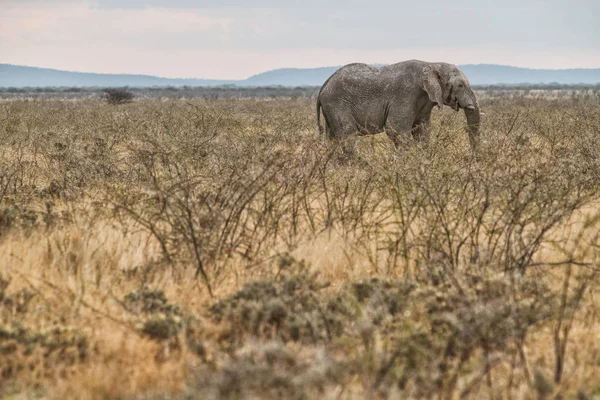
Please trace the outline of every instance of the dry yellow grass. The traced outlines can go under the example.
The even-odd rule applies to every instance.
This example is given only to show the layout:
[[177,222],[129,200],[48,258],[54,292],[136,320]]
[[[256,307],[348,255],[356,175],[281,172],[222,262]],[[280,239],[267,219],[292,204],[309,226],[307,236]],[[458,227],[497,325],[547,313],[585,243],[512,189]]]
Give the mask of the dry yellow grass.
[[462,116],[449,112],[435,114],[433,139],[428,148],[412,147],[396,154],[384,136],[360,138],[352,158],[315,136],[313,104],[307,100],[139,101],[116,108],[97,101],[0,103],[0,391],[7,398],[366,398],[568,398],[600,395],[600,307],[596,272],[600,207],[600,104],[597,98],[519,101],[494,98],[484,101],[483,141],[477,154],[470,154]]

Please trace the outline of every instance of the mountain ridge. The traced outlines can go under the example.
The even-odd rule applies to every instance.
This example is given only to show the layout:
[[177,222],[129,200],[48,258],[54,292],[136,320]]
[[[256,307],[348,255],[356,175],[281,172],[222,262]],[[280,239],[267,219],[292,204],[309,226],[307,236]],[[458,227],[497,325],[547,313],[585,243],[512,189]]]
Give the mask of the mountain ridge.
[[[5,64],[0,64],[0,87],[41,87],[66,86],[71,87],[120,86],[141,87],[164,86],[215,86],[230,85],[242,87],[271,86],[319,86],[341,66],[309,68],[280,68],[253,75],[246,79],[234,80],[183,78],[168,78],[142,74],[110,74],[86,72],[75,72],[55,69]],[[544,69],[535,69],[493,64],[466,64],[458,66],[467,76],[473,85],[505,84],[545,84],[549,83],[570,84],[600,84],[600,68]]]

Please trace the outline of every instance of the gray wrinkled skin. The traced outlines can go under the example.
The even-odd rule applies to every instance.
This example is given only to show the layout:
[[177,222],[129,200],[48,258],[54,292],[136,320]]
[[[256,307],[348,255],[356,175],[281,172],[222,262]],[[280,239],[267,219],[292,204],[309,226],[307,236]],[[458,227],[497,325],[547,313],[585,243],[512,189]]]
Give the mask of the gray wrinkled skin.
[[441,109],[444,104],[458,111],[461,107],[464,111],[469,129],[469,137],[472,148],[476,146],[479,136],[480,116],[478,102],[467,78],[455,65],[444,63],[432,63],[416,60],[411,60],[379,68],[359,63],[349,64],[336,71],[322,86],[317,101],[317,118],[320,132],[324,131],[319,117],[321,107],[324,115],[326,134],[329,139],[337,140],[356,135],[367,135],[385,131],[398,149],[406,145],[411,135],[418,141],[424,142],[428,141],[431,111],[436,105]]

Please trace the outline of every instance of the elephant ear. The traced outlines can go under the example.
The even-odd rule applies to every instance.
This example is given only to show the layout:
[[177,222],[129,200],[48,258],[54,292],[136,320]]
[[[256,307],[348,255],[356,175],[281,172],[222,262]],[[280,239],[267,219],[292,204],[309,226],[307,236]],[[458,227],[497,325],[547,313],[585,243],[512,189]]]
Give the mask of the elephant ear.
[[439,75],[433,66],[426,66],[423,70],[421,78],[421,86],[427,93],[431,101],[437,104],[439,109],[441,109],[443,105],[443,100],[442,89]]

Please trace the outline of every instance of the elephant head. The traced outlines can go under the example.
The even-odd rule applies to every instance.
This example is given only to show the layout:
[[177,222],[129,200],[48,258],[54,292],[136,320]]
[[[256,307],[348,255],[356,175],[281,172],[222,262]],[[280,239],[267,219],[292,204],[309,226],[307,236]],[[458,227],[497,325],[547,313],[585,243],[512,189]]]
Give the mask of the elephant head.
[[464,110],[469,130],[469,137],[471,145],[474,149],[478,140],[479,136],[480,114],[477,100],[469,82],[465,75],[457,68],[454,65],[442,63],[435,63],[424,67],[421,77],[422,82],[421,86],[428,95],[430,101],[437,104],[440,109],[444,104],[458,111],[460,107]]

